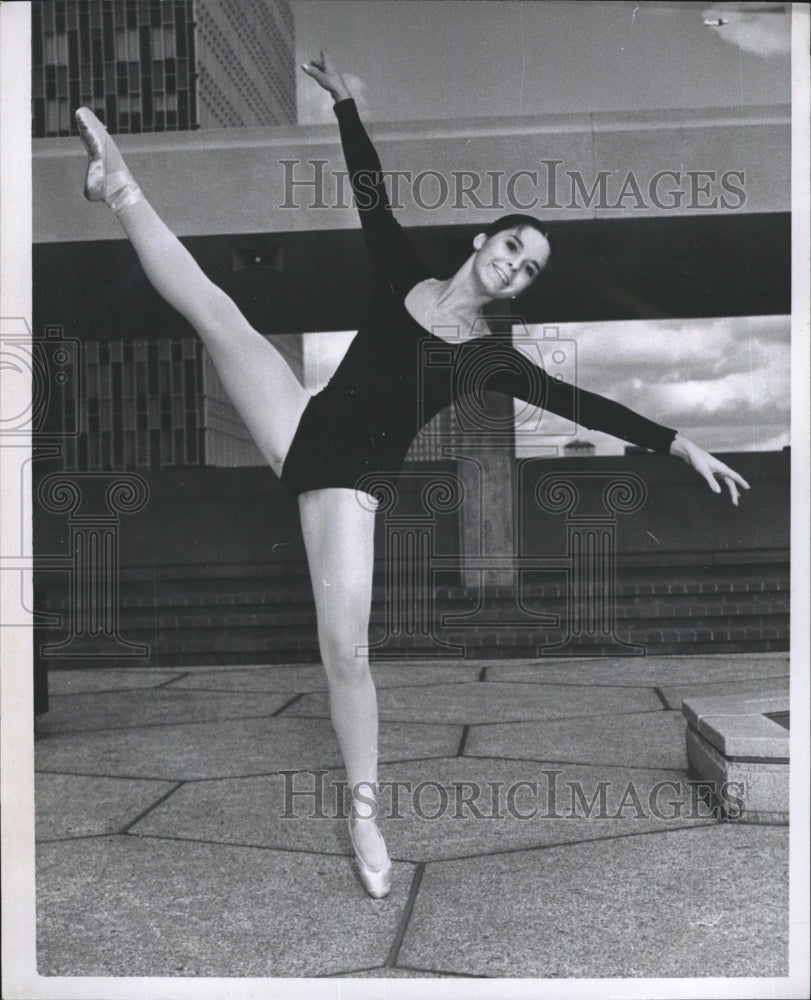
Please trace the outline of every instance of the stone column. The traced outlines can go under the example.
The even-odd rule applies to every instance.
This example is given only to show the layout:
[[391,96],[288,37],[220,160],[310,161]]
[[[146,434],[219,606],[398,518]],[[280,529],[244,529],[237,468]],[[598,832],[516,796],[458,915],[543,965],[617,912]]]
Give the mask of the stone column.
[[[479,401],[471,399],[457,404],[457,423],[460,429],[456,442],[446,448],[446,454],[458,462],[458,474],[464,487],[465,501],[461,514],[460,532],[461,580],[463,586],[478,589],[484,593],[495,588],[517,588],[516,568],[504,565],[504,557],[514,560],[516,553],[514,404],[512,398],[485,389]],[[496,317],[488,317],[488,325],[494,336],[508,337],[512,326],[512,314],[507,310]],[[489,555],[501,557],[499,567],[481,568]],[[486,373],[482,373],[482,384],[486,386]],[[473,334],[486,333],[484,329]]]

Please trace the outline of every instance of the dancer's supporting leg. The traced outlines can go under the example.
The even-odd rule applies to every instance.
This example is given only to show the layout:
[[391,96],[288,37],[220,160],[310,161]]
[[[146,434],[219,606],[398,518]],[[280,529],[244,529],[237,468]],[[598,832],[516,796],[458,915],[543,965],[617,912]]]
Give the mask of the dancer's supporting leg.
[[[191,256],[160,219],[134,183],[118,150],[94,115],[84,109],[76,117],[91,159],[88,177],[96,184],[90,200],[104,200],[114,209],[155,289],[190,322],[205,344],[227,392],[269,464],[278,475],[303,410],[310,398],[280,355],[261,335],[252,329],[231,300],[206,277]],[[354,491],[332,490],[306,494],[299,504],[318,611],[319,637],[329,682],[333,722],[346,765],[349,783],[377,788],[377,714],[375,693],[366,658],[355,658],[355,646],[366,644],[371,596],[374,514],[358,504]],[[387,857],[373,820],[361,818],[354,829],[355,842],[370,867],[377,868]],[[359,802],[358,815],[364,818],[366,806]]]
[[[313,491],[299,496],[301,520],[316,605],[320,651],[327,675],[332,723],[341,749],[350,788],[358,787],[364,798],[374,798],[377,787],[378,719],[375,687],[370,673],[367,653],[359,650],[368,645],[368,629],[371,608],[375,518],[372,499],[353,490],[336,488]],[[367,865],[378,869],[387,859],[385,847],[376,829],[371,808],[361,800],[354,799],[357,820],[353,827],[355,842]]]
[[134,183],[115,144],[92,113],[83,108],[77,115],[80,131],[91,156],[88,184],[95,183],[96,191],[87,193],[91,200],[104,200],[112,207],[131,242],[148,279],[161,296],[189,322],[202,339],[228,395],[273,471],[279,474],[303,410],[310,398],[280,353],[247,322],[231,299],[207,278],[187,250],[160,219]]

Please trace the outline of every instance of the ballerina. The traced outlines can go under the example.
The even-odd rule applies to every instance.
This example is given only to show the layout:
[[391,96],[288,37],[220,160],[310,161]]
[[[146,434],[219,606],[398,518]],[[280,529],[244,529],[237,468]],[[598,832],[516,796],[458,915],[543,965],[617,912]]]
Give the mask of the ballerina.
[[[361,880],[368,894],[379,899],[389,893],[391,864],[377,821],[378,703],[366,653],[372,592],[375,499],[368,491],[376,474],[398,469],[419,427],[464,394],[464,380],[453,376],[471,362],[488,370],[488,387],[523,399],[634,443],[684,458],[717,493],[723,480],[735,505],[748,485],[739,474],[681,435],[603,397],[551,379],[520,352],[500,339],[472,335],[488,302],[513,298],[532,284],[549,260],[550,246],[541,223],[530,216],[510,215],[482,228],[473,241],[471,253],[451,278],[437,280],[423,265],[391,211],[377,156],[342,77],[323,53],[302,69],[331,94],[365,238],[376,271],[373,307],[328,385],[314,396],[304,389],[280,353],[248,323],[232,300],[208,278],[146,200],[100,120],[87,108],[77,110],[76,121],[90,158],[83,192],[89,200],[106,203],[115,213],[154,289],[188,321],[203,341],[229,397],[268,464],[297,499],[316,608],[319,647],[328,683],[331,719],[346,770],[352,802],[347,825]],[[430,370],[422,359],[425,342],[446,342],[453,359],[452,372]]]

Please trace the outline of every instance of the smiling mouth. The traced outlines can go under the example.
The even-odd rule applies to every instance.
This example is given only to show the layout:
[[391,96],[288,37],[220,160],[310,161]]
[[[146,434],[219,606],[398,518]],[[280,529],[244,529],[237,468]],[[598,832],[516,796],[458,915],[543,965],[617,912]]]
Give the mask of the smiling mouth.
[[493,267],[501,278],[502,282],[505,286],[509,283],[509,279],[503,270],[495,263],[493,263]]

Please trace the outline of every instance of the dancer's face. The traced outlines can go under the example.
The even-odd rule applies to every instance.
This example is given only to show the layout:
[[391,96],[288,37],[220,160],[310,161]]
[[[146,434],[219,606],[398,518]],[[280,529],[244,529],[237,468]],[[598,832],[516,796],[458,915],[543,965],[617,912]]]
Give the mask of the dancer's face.
[[531,226],[521,226],[496,233],[489,237],[482,233],[474,239],[475,253],[473,271],[484,292],[492,299],[506,299],[516,296],[533,282],[547,263],[550,253],[549,243],[542,234]]

